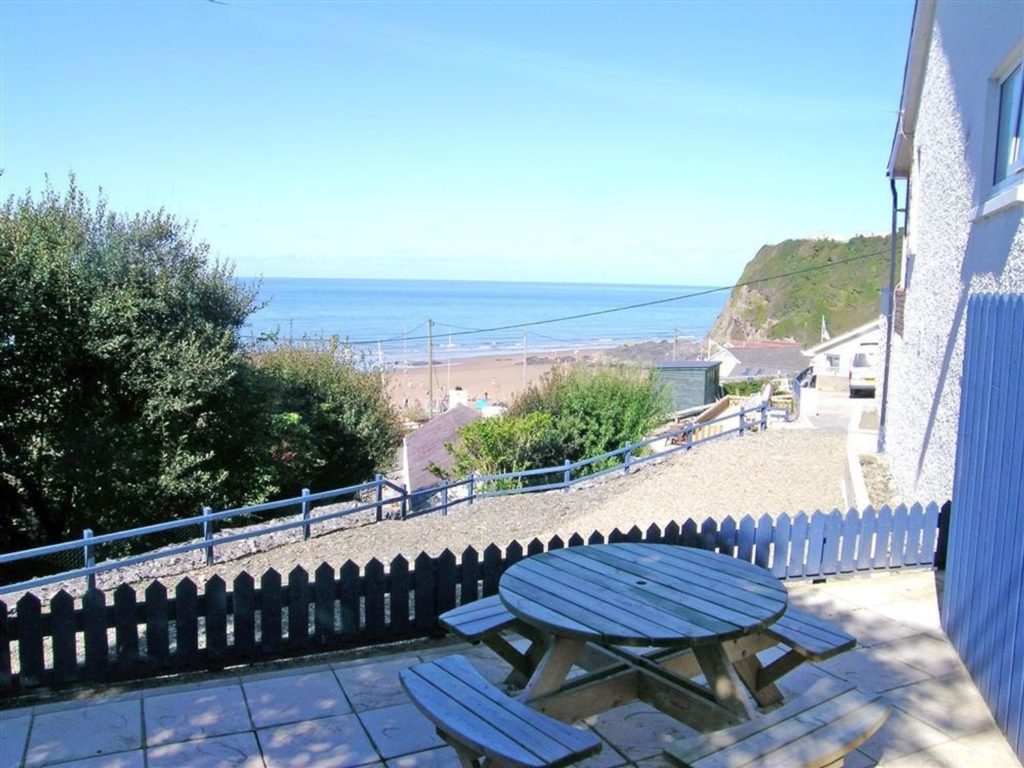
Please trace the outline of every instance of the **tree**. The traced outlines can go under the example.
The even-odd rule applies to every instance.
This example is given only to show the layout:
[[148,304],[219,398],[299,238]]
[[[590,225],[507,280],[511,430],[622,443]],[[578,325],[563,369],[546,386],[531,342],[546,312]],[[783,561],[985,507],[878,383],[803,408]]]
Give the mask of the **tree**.
[[236,281],[229,267],[210,259],[207,244],[193,242],[191,229],[160,210],[129,217],[109,213],[103,200],[92,208],[72,180],[65,195],[48,188],[38,197],[10,198],[0,211],[0,551],[79,535],[85,526],[102,532],[197,514],[202,505],[234,506],[294,495],[304,486],[325,489],[360,483],[391,462],[401,428],[378,376],[335,360],[335,349],[317,352],[287,347],[252,355],[240,343],[238,331],[254,308],[255,290]]
[[272,486],[298,489],[304,483],[316,491],[364,482],[376,471],[385,469],[393,463],[402,433],[400,420],[388,397],[378,372],[361,369],[349,362],[339,361],[339,345],[335,342],[323,350],[305,349],[286,345],[254,357],[253,363],[262,383],[270,423],[267,468]]
[[128,217],[109,212],[103,199],[92,208],[72,179],[65,195],[48,188],[38,197],[8,198],[0,213],[0,543],[4,548],[39,541],[52,542],[88,526],[102,529],[161,519],[237,494],[226,469],[215,458],[240,423],[224,405],[237,402],[229,394],[240,367],[238,331],[253,308],[254,292],[235,281],[228,266],[211,261],[207,244],[193,242],[191,228],[161,210]]

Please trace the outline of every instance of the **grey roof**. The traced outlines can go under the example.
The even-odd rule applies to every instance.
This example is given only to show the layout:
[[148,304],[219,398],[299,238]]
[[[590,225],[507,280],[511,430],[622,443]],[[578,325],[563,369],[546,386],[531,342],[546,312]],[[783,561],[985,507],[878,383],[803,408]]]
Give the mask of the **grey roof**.
[[728,347],[727,351],[737,359],[738,364],[729,375],[729,378],[744,378],[768,376],[793,376],[800,373],[809,367],[809,361],[803,353],[800,345],[767,344],[762,346],[758,345]]
[[663,362],[659,363],[655,366],[659,369],[709,369],[720,365],[722,361],[714,360],[690,360],[686,361]]
[[461,404],[435,417],[406,437],[406,443],[410,492],[436,485],[441,481],[429,468],[434,465],[447,470],[451,468],[452,456],[446,449],[445,444],[454,442],[460,428],[481,417],[480,411]]

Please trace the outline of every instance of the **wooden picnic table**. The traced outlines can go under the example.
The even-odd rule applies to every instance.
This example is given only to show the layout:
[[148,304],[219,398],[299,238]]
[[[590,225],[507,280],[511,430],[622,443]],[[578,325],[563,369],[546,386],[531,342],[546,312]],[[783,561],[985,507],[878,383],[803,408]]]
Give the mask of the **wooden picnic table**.
[[[657,544],[625,543],[553,550],[516,563],[503,574],[498,588],[502,602],[515,616],[547,635],[547,650],[521,696],[522,701],[568,722],[610,709],[639,697],[701,731],[713,730],[750,719],[756,712],[756,704],[741,682],[725,645],[761,631],[785,613],[788,595],[781,582],[765,570],[727,556],[696,549]],[[706,682],[701,684],[677,673],[655,653],[650,658],[624,650],[623,646],[682,651],[690,649]],[[613,661],[599,669],[568,681],[570,669],[595,647]]]

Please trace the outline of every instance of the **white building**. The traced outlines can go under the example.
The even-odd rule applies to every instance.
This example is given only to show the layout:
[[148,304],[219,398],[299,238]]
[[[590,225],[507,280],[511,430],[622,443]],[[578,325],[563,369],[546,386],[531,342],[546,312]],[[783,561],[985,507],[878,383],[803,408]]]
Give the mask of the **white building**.
[[[889,318],[891,324],[880,445],[889,458],[895,479],[906,498],[941,501],[951,497],[959,415],[965,315],[968,296],[975,292],[1024,292],[1024,160],[1021,111],[1024,95],[1024,3],[917,0],[898,123],[889,164],[895,208],[906,208],[907,231]],[[906,204],[898,203],[898,180],[906,180]]]
[[804,354],[808,357],[819,389],[838,390],[847,388],[851,360],[857,352],[868,350],[880,359],[879,351],[883,333],[883,318],[878,318],[805,350]]

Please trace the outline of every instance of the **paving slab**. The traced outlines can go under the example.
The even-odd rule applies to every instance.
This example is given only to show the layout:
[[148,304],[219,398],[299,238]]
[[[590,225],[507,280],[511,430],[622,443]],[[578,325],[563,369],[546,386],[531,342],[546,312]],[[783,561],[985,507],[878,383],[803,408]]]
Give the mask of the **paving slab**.
[[435,726],[411,702],[387,707],[368,710],[360,713],[359,718],[379,753],[383,758],[387,759],[444,746],[445,742],[438,736]]
[[21,764],[27,744],[32,717],[30,713],[0,719],[0,768],[18,768]]
[[357,710],[371,709],[404,703],[408,700],[400,683],[399,672],[417,661],[404,658],[362,661],[357,663],[335,666],[334,673],[353,708]]
[[246,732],[170,744],[149,749],[147,753],[148,768],[180,768],[185,765],[194,768],[265,768],[265,764],[254,733]]
[[663,749],[676,740],[694,735],[696,732],[647,704],[637,701],[587,719],[586,723],[619,752],[631,761],[635,761],[660,755]]
[[129,752],[105,755],[60,763],[58,768],[146,768],[144,750],[140,749]]
[[136,700],[113,702],[90,706],[79,706],[56,711],[48,711],[34,717],[25,763],[29,767],[50,765],[59,762],[133,750],[142,747],[142,727],[140,702]]
[[252,730],[252,724],[240,685],[234,684],[146,697],[143,702],[145,718],[147,745],[153,746]]
[[306,674],[292,674],[259,679],[242,683],[252,722],[256,728],[350,713],[352,710],[333,671],[329,668]]
[[983,699],[966,672],[958,672],[944,677],[934,678],[889,691],[883,697],[886,702],[941,731],[951,738],[957,739],[990,730],[997,730],[996,724]]
[[352,768],[369,765],[382,765],[380,757],[355,713],[260,729],[257,733],[267,768]]

